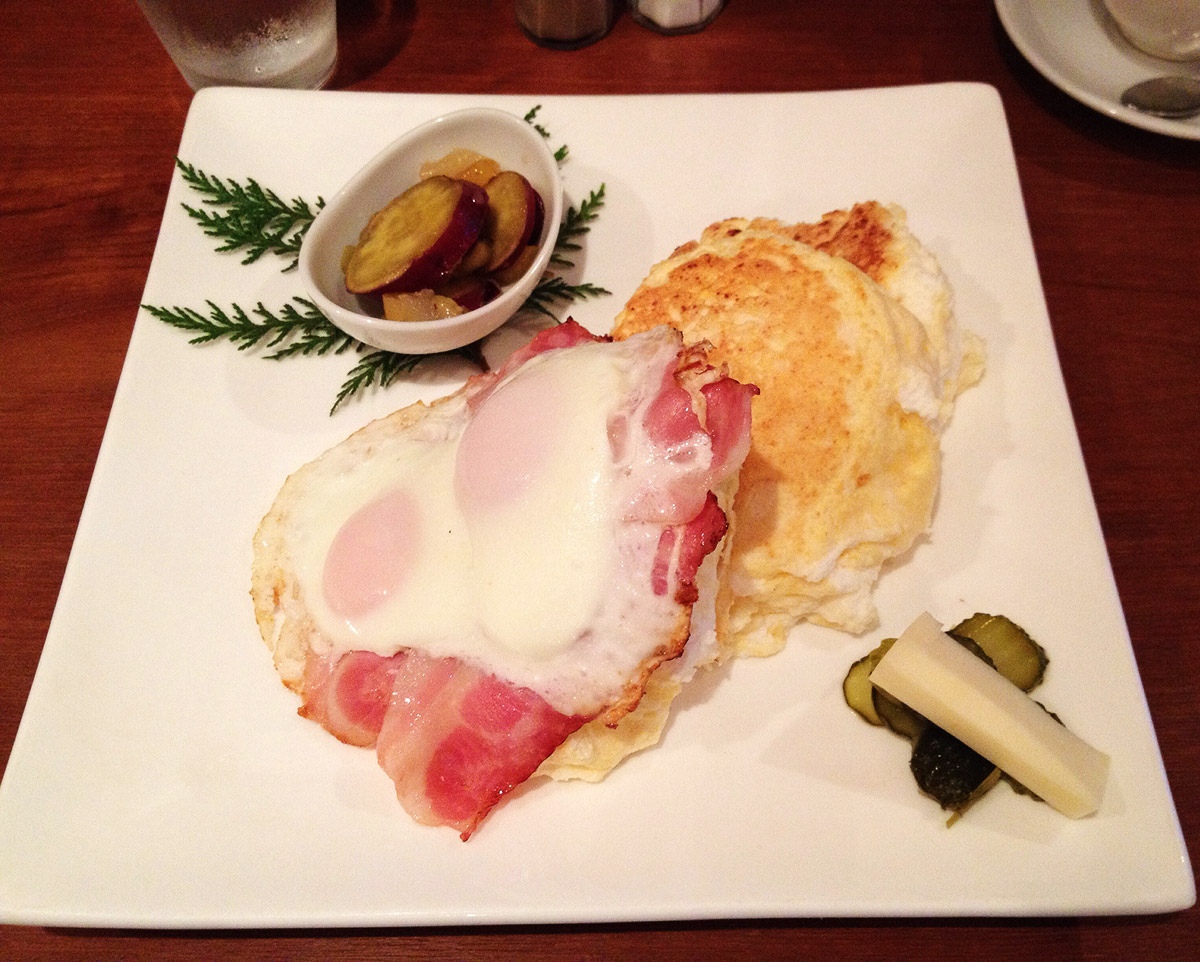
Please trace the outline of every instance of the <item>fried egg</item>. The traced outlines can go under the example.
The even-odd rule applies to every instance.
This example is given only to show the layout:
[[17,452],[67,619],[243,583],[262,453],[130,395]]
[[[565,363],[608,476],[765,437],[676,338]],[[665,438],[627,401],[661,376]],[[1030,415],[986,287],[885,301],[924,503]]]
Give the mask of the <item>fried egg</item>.
[[714,466],[713,442],[702,429],[664,444],[651,436],[664,381],[676,373],[683,343],[677,331],[662,327],[621,343],[593,341],[537,354],[496,380],[473,385],[431,404],[410,407],[369,425],[290,476],[256,534],[253,585],[256,614],[284,682],[299,692],[306,656],[361,650],[386,655],[414,647],[436,658],[459,658],[541,696],[556,710],[568,715],[622,714],[635,704],[653,667],[679,654],[688,636],[690,602],[650,589],[662,560],[660,541],[664,526],[686,523],[703,507],[704,482]]

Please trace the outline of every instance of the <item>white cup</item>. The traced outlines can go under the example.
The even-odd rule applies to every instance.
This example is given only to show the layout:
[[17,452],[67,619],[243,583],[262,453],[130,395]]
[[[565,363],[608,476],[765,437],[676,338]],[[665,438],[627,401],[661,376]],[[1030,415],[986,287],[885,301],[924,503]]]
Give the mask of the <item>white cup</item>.
[[1155,57],[1176,61],[1200,59],[1200,0],[1104,0],[1104,4],[1120,31],[1134,46]]
[[318,89],[326,83],[333,72],[337,55],[336,0],[137,0],[140,7],[181,73],[193,90],[216,85],[226,85]]

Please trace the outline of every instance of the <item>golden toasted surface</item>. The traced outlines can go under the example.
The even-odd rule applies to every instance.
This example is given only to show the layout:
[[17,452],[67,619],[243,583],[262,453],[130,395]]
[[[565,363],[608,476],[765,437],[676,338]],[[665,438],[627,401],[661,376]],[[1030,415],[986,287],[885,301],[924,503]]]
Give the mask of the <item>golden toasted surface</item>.
[[896,272],[900,265],[893,249],[896,237],[893,212],[876,201],[857,204],[852,209],[829,212],[815,223],[787,224],[772,218],[732,219],[716,223],[705,230],[704,236],[725,234],[730,235],[744,229],[772,231],[851,262],[875,281],[882,284],[888,276]]
[[954,397],[981,377],[983,368],[982,344],[973,335],[960,330],[953,316],[953,291],[937,260],[909,229],[906,212],[899,206],[866,201],[846,210],[831,211],[814,223],[787,224],[773,218],[731,218],[708,226],[701,237],[733,236],[743,230],[760,230],[778,233],[854,264],[923,324],[933,356],[942,371],[943,420],[948,420]]
[[939,432],[959,384],[942,366],[925,324],[848,259],[819,250],[788,235],[799,234],[854,252],[883,276],[892,241],[885,242],[881,218],[848,232],[855,219],[828,217],[817,226],[787,228],[777,222],[734,220],[715,225],[654,268],[615,321],[614,334],[622,338],[662,322],[678,327],[688,341],[709,341],[714,359],[727,364],[733,377],[755,383],[762,393],[754,400],[752,449],[741,474],[733,518],[732,545],[723,577],[717,626],[723,640],[745,652],[768,653],[781,647],[790,628],[803,618],[857,632],[872,626],[875,619],[871,591],[884,561],[908,550],[929,524],[939,478]]

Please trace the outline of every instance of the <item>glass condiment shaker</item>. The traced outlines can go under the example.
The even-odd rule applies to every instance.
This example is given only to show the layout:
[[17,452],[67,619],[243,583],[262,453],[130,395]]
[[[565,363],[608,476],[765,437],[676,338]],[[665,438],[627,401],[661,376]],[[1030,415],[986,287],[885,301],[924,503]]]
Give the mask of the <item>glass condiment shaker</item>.
[[679,34],[700,31],[711,22],[723,8],[725,0],[629,0],[629,7],[632,18],[639,23],[663,34]]
[[595,42],[605,36],[611,28],[615,17],[614,0],[515,0],[514,4],[517,23],[529,39],[542,46],[563,50],[576,49]]

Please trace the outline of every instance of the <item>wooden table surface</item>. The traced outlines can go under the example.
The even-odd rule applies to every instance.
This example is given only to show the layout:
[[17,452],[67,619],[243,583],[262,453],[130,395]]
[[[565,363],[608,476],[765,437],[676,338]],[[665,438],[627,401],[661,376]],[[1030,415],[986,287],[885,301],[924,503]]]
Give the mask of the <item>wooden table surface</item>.
[[[1039,76],[1011,44],[987,0],[910,0],[904,3],[803,3],[796,0],[732,0],[706,32],[664,39],[622,15],[609,36],[588,49],[563,54],[532,46],[515,27],[510,4],[475,0],[431,0],[425,3],[341,0],[341,62],[333,87],[358,90],[554,94],[799,91],[977,80],[998,88],[1006,110],[1062,367],[1136,655],[1192,859],[1200,855],[1200,718],[1195,687],[1200,671],[1200,497],[1195,468],[1200,430],[1200,143],[1164,137],[1115,122],[1075,102]],[[8,756],[43,644],[143,288],[191,95],[133,2],[12,0],[0,5],[0,374],[0,512],[3,566],[0,570],[0,752]],[[1196,959],[1200,920],[1196,908],[1168,916],[1020,921],[753,922],[394,931],[175,933],[0,928],[0,959],[657,959],[953,959]]]

